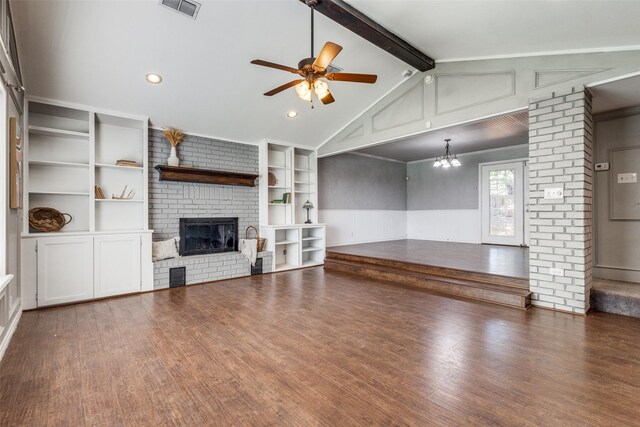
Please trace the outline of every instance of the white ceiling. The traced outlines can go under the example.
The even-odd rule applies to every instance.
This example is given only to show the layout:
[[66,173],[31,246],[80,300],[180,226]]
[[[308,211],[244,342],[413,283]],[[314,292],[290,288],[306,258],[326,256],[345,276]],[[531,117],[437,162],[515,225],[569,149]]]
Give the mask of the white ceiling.
[[640,16],[640,1],[600,0],[437,0],[349,0],[351,4],[370,17],[424,51],[440,62],[461,59],[598,49],[603,48],[633,47],[640,48],[640,32],[637,27]]
[[[293,66],[309,54],[309,10],[297,0],[231,0],[205,1],[195,21],[159,6],[157,0],[104,1],[16,0],[12,4],[25,84],[29,94],[137,114],[148,115],[156,126],[173,125],[192,133],[245,142],[257,142],[265,138],[318,146],[403,80],[402,73],[408,66],[319,14],[316,20],[316,51],[328,39],[345,47],[334,63],[350,72],[375,72],[380,76],[375,86],[334,82],[330,83],[337,102],[328,106],[317,105],[313,111],[290,90],[270,98],[261,94],[292,79],[292,74],[251,65],[250,61],[257,58]],[[439,61],[461,58],[612,47],[640,46],[640,33],[637,29],[640,13],[640,1],[459,1],[351,0],[352,4]],[[152,86],[143,79],[147,72],[159,72],[164,78],[162,85]],[[301,114],[294,120],[285,118],[285,113],[293,108]]]
[[405,139],[358,150],[357,153],[401,161],[413,161],[434,158],[443,154],[447,138],[451,139],[451,147],[454,154],[458,154],[523,144],[528,144],[528,110],[490,118],[472,123],[468,123],[431,131]]
[[592,109],[593,113],[599,113],[626,108],[640,106],[640,75],[611,82],[601,85],[592,88],[593,96]]

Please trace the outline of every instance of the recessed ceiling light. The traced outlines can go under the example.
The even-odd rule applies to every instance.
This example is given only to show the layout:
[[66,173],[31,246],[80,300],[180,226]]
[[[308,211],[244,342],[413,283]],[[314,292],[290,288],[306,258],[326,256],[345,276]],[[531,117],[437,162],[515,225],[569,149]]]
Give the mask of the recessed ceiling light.
[[290,111],[286,114],[287,116],[287,117],[292,119],[297,117],[298,116],[298,112],[296,111]]
[[153,73],[149,73],[147,74],[146,75],[146,80],[150,83],[154,84],[158,84],[162,82],[162,76],[161,76],[158,74]]

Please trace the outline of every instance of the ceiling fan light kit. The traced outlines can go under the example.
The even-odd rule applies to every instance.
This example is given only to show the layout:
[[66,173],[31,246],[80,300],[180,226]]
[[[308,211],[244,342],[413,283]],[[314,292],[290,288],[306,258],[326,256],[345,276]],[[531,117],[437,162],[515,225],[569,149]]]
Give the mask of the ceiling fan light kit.
[[314,7],[318,0],[308,0],[307,4],[311,9],[311,56],[300,61],[297,69],[279,64],[261,60],[252,60],[252,64],[263,66],[289,72],[303,77],[284,84],[263,94],[267,96],[272,96],[292,87],[293,87],[298,97],[310,103],[313,109],[313,93],[325,105],[335,102],[328,85],[325,80],[374,84],[377,79],[377,75],[334,72],[328,72],[331,63],[342,50],[341,46],[332,42],[326,42],[318,56],[314,58]]

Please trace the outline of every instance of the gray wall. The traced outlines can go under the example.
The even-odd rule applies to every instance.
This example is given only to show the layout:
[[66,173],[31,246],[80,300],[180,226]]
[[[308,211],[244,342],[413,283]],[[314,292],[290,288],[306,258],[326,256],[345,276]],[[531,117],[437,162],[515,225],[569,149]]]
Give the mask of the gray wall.
[[479,209],[478,181],[479,177],[479,164],[481,163],[522,158],[528,158],[528,145],[521,145],[483,152],[464,154],[457,156],[464,166],[457,168],[450,168],[446,170],[433,167],[433,161],[411,163],[407,164],[407,175],[409,179],[407,185],[407,210],[441,210],[464,209]]
[[318,159],[318,176],[319,206],[323,209],[366,210],[407,210],[406,164],[352,154],[343,154]]
[[[610,181],[617,178],[609,171],[595,172],[595,213],[596,221],[595,234],[596,276],[620,280],[627,280],[640,281],[640,221],[616,221],[610,220],[609,212],[610,194]],[[633,109],[596,117],[595,128],[595,163],[610,162],[609,150],[613,148],[636,146],[640,146],[640,108]],[[640,164],[637,169],[626,171],[640,173]],[[623,184],[627,185],[640,185],[640,184]],[[617,267],[613,269],[605,267]]]
[[[226,186],[167,181],[159,182],[158,173],[154,168],[157,164],[166,164],[171,149],[159,130],[149,129],[149,225],[154,231],[153,240],[165,239],[178,235],[179,217],[239,217],[239,230],[243,233],[248,225],[258,225],[259,204],[257,187]],[[254,173],[258,173],[258,147],[254,146],[187,135],[177,149],[181,165],[208,169]]]

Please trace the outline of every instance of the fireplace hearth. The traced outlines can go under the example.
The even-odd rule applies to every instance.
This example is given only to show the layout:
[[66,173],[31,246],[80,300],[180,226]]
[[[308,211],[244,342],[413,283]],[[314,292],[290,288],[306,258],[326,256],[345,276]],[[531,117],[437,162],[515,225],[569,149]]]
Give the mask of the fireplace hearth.
[[179,223],[179,230],[180,238],[179,251],[180,255],[184,256],[238,251],[238,217],[233,218],[180,218]]

